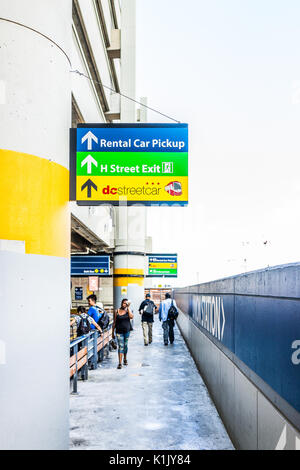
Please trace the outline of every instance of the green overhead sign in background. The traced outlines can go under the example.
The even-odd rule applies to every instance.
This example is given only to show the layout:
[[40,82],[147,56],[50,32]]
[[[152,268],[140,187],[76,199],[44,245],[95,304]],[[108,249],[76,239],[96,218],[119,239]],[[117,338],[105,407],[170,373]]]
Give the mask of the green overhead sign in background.
[[148,254],[148,273],[147,277],[178,277],[178,267],[177,254]]

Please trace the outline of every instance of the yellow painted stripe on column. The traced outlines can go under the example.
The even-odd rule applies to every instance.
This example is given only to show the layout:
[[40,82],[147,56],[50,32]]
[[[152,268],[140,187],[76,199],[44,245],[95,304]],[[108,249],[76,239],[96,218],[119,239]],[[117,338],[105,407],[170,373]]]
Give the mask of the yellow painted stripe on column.
[[45,255],[63,257],[69,257],[70,247],[69,183],[69,171],[64,167],[58,164],[36,156],[7,150],[0,150],[0,239],[25,241],[25,247],[26,253],[31,254]]
[[126,274],[137,275],[144,275],[144,270],[142,269],[132,269],[120,268],[116,268],[118,269],[114,269],[114,275],[122,274],[122,275]]
[[113,281],[113,285],[117,287],[124,287],[129,285],[127,284],[136,284],[140,286],[144,286],[144,278],[137,278],[123,277],[121,278],[114,278]]

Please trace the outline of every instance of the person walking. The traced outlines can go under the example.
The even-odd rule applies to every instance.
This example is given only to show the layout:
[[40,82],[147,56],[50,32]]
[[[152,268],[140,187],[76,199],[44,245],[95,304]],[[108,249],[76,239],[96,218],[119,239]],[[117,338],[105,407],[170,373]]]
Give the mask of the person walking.
[[169,339],[171,345],[174,341],[174,332],[175,320],[178,315],[177,305],[175,300],[171,299],[171,295],[169,293],[165,293],[165,299],[160,303],[159,310],[159,320],[162,321],[163,335],[164,345],[167,346]]
[[144,345],[147,346],[152,343],[152,329],[154,321],[154,313],[157,308],[151,298],[150,294],[146,294],[146,298],[145,299],[141,304],[139,310],[139,312],[142,316],[141,320],[142,326],[143,331]]
[[134,316],[130,308],[130,303],[127,299],[123,299],[121,303],[121,308],[114,310],[114,319],[112,333],[112,338],[115,339],[115,331],[117,336],[119,363],[116,369],[122,369],[122,360],[124,355],[124,365],[128,365],[127,357],[128,349],[128,342],[130,334],[131,328],[131,323],[130,321]]

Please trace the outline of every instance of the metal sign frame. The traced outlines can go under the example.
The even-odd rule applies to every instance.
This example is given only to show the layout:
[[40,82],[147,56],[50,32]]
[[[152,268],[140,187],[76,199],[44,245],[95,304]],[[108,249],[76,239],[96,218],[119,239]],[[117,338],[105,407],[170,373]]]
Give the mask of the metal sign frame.
[[[81,187],[81,191],[87,191],[87,199],[80,200],[77,191],[77,178],[81,176],[77,174],[77,153],[85,153],[77,149],[77,129],[83,129],[153,129],[170,130],[179,128],[188,130],[188,124],[167,124],[121,123],[115,124],[109,123],[105,124],[91,123],[87,124],[78,124],[77,128],[70,129],[70,201],[76,201],[78,205],[88,206],[99,205],[129,205],[158,206],[162,205],[169,206],[186,206],[188,202],[188,134],[186,138],[186,151],[179,150],[172,153],[172,159],[177,153],[178,165],[184,165],[186,175],[175,175],[168,173],[161,175],[149,176],[149,178],[161,178],[169,174],[168,182],[163,181],[165,191],[168,193],[165,200],[144,200],[140,199],[134,200],[127,199],[122,196],[118,199],[113,200],[105,199],[101,199],[97,200],[93,199],[93,194],[99,189],[92,178],[106,178],[102,174],[95,176],[85,176],[86,180]],[[93,137],[86,136],[84,142],[87,142],[87,148],[86,153],[90,152],[95,154],[102,152],[93,150]],[[91,168],[96,168],[93,164],[94,159],[92,155],[88,155],[86,158],[91,157],[90,161],[86,165],[88,175],[92,173]],[[158,152],[150,149],[152,154],[158,154],[165,153],[166,157],[171,152],[162,150]],[[131,148],[130,153],[145,153],[146,161],[148,152],[143,150],[133,151]],[[123,174],[117,178],[124,179],[124,184],[127,177]],[[130,175],[130,177],[139,178],[146,175]],[[180,197],[186,197],[186,201],[176,199],[177,195]],[[183,183],[175,181],[176,178],[183,180]],[[171,167],[166,167],[167,171],[171,171]],[[181,162],[179,155],[184,155]],[[116,152],[105,152],[112,154]],[[174,196],[174,200],[169,198]],[[104,194],[104,187],[102,191]]]
[[[178,276],[178,254],[176,253],[147,253],[147,273],[146,277],[153,278],[177,278]],[[158,257],[167,258],[176,258],[176,274],[149,274],[149,265],[150,261],[148,260],[152,257],[156,258],[154,257],[160,258]]]

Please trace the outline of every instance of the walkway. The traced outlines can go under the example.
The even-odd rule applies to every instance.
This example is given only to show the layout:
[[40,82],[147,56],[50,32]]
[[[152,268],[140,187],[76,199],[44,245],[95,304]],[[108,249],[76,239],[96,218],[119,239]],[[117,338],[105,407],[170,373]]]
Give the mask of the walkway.
[[149,347],[144,347],[141,327],[137,325],[129,340],[128,367],[117,370],[117,353],[113,350],[96,371],[89,371],[89,381],[77,383],[79,395],[71,396],[70,433],[70,449],[99,450],[105,449],[110,450],[188,450],[233,449],[230,440],[178,329],[175,329],[175,343],[167,347],[163,345],[161,325],[157,318],[154,327],[154,341]]

